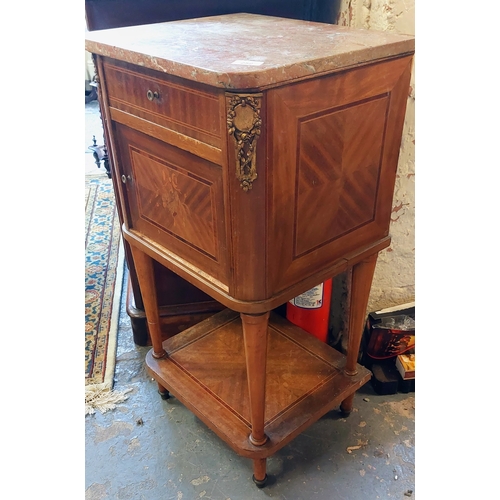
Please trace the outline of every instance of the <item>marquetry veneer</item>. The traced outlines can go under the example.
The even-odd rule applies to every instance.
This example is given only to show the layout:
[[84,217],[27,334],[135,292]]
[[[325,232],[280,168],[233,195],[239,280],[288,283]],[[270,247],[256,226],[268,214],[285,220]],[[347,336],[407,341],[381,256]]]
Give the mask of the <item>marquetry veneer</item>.
[[[349,414],[355,392],[371,374],[356,363],[370,288],[378,252],[390,245],[389,221],[414,48],[413,37],[255,15],[237,14],[88,33],[86,46],[96,57],[104,119],[124,223],[123,233],[131,249],[141,289],[153,347],[145,363],[165,395],[170,391],[241,455],[254,459],[254,481],[261,487],[266,481],[266,458],[336,405]],[[346,270],[352,271],[348,351],[346,357],[277,316],[268,312],[326,279]],[[154,268],[156,261],[229,308],[162,343]]]
[[266,404],[264,414],[264,430],[268,440],[261,446],[254,446],[248,439],[251,432],[251,412],[247,379],[242,324],[239,316],[236,312],[226,309],[185,332],[166,341],[163,345],[168,354],[168,364],[154,357],[152,352],[148,353],[146,360],[148,367],[163,386],[167,387],[194,413],[205,422],[240,455],[252,458],[265,458],[273,454],[309,425],[341,403],[345,398],[368,381],[371,375],[367,369],[360,367],[354,377],[344,374],[345,357],[275,313],[271,313],[268,329],[268,351],[266,367]]

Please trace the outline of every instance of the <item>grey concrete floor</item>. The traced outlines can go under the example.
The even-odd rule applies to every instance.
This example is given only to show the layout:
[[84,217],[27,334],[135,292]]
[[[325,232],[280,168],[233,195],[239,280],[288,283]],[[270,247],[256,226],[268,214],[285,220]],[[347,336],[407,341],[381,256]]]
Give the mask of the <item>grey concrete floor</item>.
[[[120,315],[114,388],[118,390],[130,390],[128,399],[114,410],[85,417],[85,500],[117,499],[146,500],[192,500],[196,499],[227,500],[253,500],[267,497],[288,500],[367,500],[393,498],[415,499],[415,393],[377,396],[369,382],[356,393],[353,410],[349,418],[342,418],[337,410],[330,412],[268,460],[269,483],[264,489],[258,489],[251,480],[252,462],[237,455],[174,397],[164,402],[158,394],[156,383],[145,373],[144,358],[149,348],[135,346],[129,319],[125,309],[125,289],[124,285]],[[97,127],[94,113],[98,111],[96,104],[86,104],[90,127]]]

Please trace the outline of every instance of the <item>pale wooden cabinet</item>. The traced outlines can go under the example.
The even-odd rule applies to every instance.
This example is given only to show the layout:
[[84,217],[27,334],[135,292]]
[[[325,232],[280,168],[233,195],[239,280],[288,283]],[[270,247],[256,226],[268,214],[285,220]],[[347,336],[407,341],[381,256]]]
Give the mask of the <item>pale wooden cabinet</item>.
[[[237,14],[88,33],[85,47],[96,55],[105,121],[124,224],[123,235],[130,245],[141,288],[153,346],[145,362],[165,395],[169,390],[238,453],[253,460],[255,482],[262,487],[266,479],[266,459],[327,412],[340,404],[344,414],[351,411],[354,392],[371,377],[369,371],[356,363],[368,297],[378,252],[390,244],[389,229],[391,206],[414,48],[413,37],[249,14]],[[270,311],[320,282],[352,268],[349,349],[346,357]],[[162,343],[153,261],[157,261],[229,309]]]

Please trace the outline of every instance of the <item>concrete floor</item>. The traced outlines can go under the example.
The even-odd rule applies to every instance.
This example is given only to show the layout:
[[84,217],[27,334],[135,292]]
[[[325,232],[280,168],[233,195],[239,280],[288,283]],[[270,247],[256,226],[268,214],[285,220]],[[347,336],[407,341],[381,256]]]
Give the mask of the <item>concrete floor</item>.
[[[112,411],[85,416],[85,500],[117,499],[146,500],[192,500],[201,498],[215,500],[253,500],[267,497],[288,500],[367,500],[393,498],[415,499],[415,393],[381,396],[376,394],[368,382],[355,396],[353,413],[347,418],[342,418],[337,410],[330,412],[268,460],[269,483],[264,489],[258,489],[251,480],[252,465],[250,460],[238,456],[175,398],[165,401],[157,394],[157,384],[145,373],[144,358],[149,348],[135,346],[129,319],[125,309],[125,289],[124,285],[120,315],[114,389],[131,390],[128,400]],[[91,130],[99,127],[98,108],[95,101],[86,105],[87,129],[97,136],[103,132]],[[92,157],[86,154],[86,169],[89,173],[94,169]]]

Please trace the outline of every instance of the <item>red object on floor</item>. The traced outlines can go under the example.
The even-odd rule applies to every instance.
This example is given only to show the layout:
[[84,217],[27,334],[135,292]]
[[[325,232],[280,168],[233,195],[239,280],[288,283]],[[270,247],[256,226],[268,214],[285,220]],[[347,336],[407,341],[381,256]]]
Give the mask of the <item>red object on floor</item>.
[[291,322],[316,337],[323,342],[327,342],[332,288],[332,279],[329,279],[319,285],[296,297],[287,303],[286,317]]

